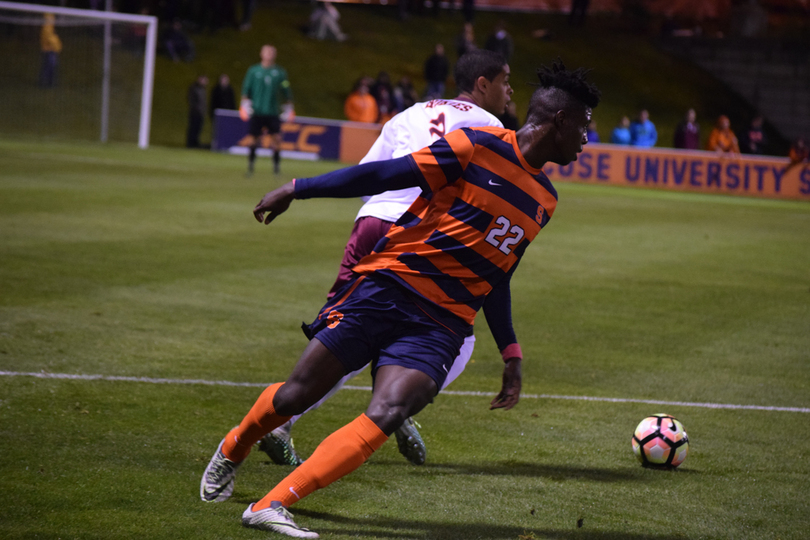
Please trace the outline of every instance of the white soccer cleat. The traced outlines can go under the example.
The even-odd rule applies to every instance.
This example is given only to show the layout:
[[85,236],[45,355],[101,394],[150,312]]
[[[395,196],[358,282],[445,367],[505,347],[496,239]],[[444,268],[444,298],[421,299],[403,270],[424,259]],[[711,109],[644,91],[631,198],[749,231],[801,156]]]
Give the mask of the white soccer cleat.
[[275,508],[267,508],[253,513],[253,503],[244,512],[242,518],[242,524],[246,527],[275,532],[293,537],[302,538],[319,538],[318,534],[305,528],[299,526],[294,522],[292,514],[288,510],[282,506]]
[[400,453],[413,464],[418,465],[424,464],[426,457],[426,446],[417,429],[418,424],[410,417],[395,432]]
[[221,449],[225,439],[223,439],[220,443],[203,474],[200,487],[200,495],[202,500],[208,502],[221,502],[227,500],[233,492],[234,486],[234,478],[240,463],[235,463],[226,458]]

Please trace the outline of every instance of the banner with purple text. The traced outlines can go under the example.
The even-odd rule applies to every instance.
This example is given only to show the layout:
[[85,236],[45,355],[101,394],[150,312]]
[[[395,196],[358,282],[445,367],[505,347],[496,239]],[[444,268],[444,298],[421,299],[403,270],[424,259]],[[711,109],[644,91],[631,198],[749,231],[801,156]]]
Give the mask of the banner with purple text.
[[591,184],[625,186],[694,192],[810,201],[810,163],[791,164],[787,158],[744,155],[721,155],[711,152],[652,148],[644,149],[608,144],[591,143],[585,146],[577,161],[565,166],[549,164],[544,167],[544,171],[552,181],[571,181]]

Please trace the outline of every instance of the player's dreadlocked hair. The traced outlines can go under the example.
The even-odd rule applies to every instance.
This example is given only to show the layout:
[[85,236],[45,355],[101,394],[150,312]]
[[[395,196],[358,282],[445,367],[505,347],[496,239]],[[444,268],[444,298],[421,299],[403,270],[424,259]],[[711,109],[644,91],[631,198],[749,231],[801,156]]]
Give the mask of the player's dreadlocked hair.
[[601,97],[601,92],[591,83],[585,80],[586,75],[592,70],[581,68],[569,72],[559,57],[550,67],[542,66],[537,71],[538,77],[540,81],[539,87],[550,88],[557,88],[567,92],[589,107],[594,108],[598,105]]
[[596,107],[600,101],[601,93],[594,85],[585,79],[590,70],[579,68],[573,71],[568,71],[559,57],[550,67],[544,66],[537,70],[538,77],[540,82],[534,85],[539,87],[532,96],[529,108],[527,122],[537,123],[548,115],[553,115],[559,110],[579,106]]

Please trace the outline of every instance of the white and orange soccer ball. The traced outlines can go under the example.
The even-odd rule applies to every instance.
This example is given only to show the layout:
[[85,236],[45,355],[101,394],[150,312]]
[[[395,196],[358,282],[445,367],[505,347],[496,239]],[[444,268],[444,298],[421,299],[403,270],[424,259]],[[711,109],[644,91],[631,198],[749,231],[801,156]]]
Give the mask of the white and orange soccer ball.
[[634,454],[644,467],[659,469],[674,469],[683,463],[687,456],[689,447],[689,440],[686,432],[680,421],[667,414],[656,414],[643,419],[637,426],[631,441]]

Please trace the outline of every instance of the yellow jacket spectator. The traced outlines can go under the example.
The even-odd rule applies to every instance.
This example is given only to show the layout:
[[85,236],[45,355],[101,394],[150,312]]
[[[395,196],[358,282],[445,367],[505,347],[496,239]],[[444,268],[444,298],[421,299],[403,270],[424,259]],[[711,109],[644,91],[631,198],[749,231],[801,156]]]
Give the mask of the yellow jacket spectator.
[[39,83],[41,87],[49,88],[56,86],[58,62],[58,56],[62,49],[62,43],[55,30],[54,25],[55,18],[53,14],[49,13],[44,13],[44,21],[40,35],[40,43],[42,55]]
[[55,31],[54,22],[55,19],[53,14],[47,13],[44,16],[45,22],[42,27],[40,38],[42,52],[51,52],[60,53],[62,49],[62,43]]

